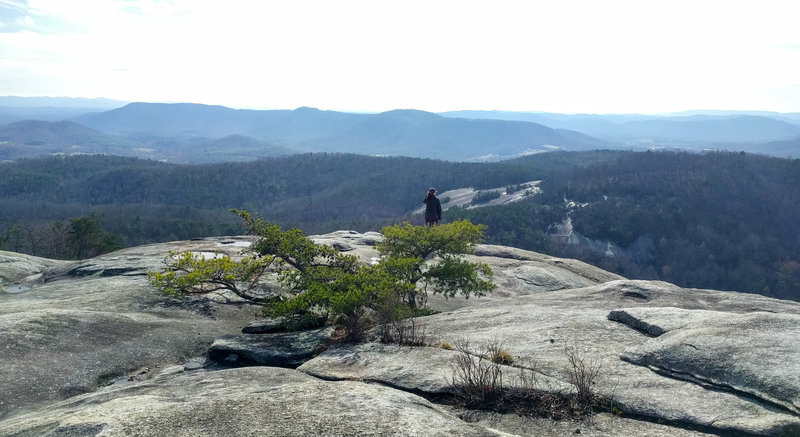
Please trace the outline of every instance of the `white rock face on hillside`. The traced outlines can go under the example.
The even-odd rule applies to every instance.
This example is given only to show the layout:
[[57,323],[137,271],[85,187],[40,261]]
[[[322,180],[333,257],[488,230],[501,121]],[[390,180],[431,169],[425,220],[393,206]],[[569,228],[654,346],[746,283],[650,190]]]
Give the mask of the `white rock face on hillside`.
[[[258,309],[225,295],[209,298],[178,299],[162,296],[146,282],[146,271],[160,268],[169,249],[238,255],[250,238],[228,237],[141,246],[78,262],[56,262],[0,252],[0,279],[22,283],[31,277],[28,291],[0,294],[0,435],[387,435],[559,435],[574,434],[604,436],[717,434],[800,435],[800,304],[740,293],[680,288],[663,282],[631,281],[580,262],[501,246],[480,245],[473,259],[490,264],[499,288],[490,296],[466,300],[431,297],[427,303],[440,313],[416,319],[428,346],[411,347],[369,342],[360,345],[334,344],[293,370],[266,366],[222,368],[203,359],[215,339],[228,339],[257,318]],[[464,410],[437,402],[450,394],[455,352],[437,347],[443,342],[455,344],[466,340],[475,345],[494,341],[515,358],[515,364],[536,369],[540,387],[552,391],[571,391],[566,350],[577,350],[587,362],[601,367],[594,391],[614,400],[616,414],[600,412],[591,422],[570,422]],[[370,263],[378,255],[373,246],[380,234],[341,231],[313,238],[320,243],[331,244]],[[257,347],[270,348],[270,334],[251,334]],[[504,365],[509,384],[518,370]]]
[[[518,202],[528,197],[538,194],[541,190],[539,187],[540,181],[531,181],[519,184],[520,189],[512,192],[508,192],[507,187],[500,187],[496,188],[479,190],[472,188],[462,188],[444,191],[436,194],[441,201],[443,210],[455,207],[465,207],[469,209],[479,207],[501,205]],[[481,193],[495,193],[499,196],[487,202],[475,205],[471,204],[473,199]],[[425,207],[423,206],[413,211],[412,214],[420,214],[424,212]],[[420,199],[424,198],[424,194]]]

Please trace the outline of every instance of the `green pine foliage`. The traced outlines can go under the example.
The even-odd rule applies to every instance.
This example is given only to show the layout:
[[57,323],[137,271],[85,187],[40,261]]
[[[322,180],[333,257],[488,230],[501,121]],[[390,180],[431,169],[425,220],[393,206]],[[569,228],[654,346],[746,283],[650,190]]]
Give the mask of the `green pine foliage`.
[[[485,227],[462,221],[435,227],[414,226],[407,223],[383,228],[384,242],[378,246],[383,259],[375,265],[362,265],[356,256],[343,254],[331,246],[315,244],[297,228],[286,230],[246,211],[233,210],[243,221],[249,232],[259,238],[250,248],[254,254],[237,262],[223,255],[208,257],[188,252],[169,254],[164,271],[149,273],[150,282],[164,293],[182,295],[228,290],[245,299],[264,305],[266,316],[295,318],[329,316],[336,319],[349,340],[359,340],[369,325],[369,320],[377,320],[381,323],[391,323],[414,315],[419,300],[423,301],[429,286],[432,292],[452,297],[456,294],[482,296],[497,287],[491,282],[492,271],[487,265],[465,261],[460,255],[471,253],[475,244],[480,241]],[[259,296],[254,290],[267,271],[276,274],[284,293]]]
[[160,272],[152,271],[148,272],[148,278],[151,284],[166,294],[179,296],[193,294],[204,294],[224,290],[230,291],[242,298],[256,304],[263,304],[264,295],[253,294],[253,290],[261,277],[271,265],[273,259],[269,257],[247,257],[237,261],[226,255],[216,253],[211,256],[190,252],[178,252],[170,251],[168,256],[165,260],[166,267]]
[[[490,279],[493,273],[487,264],[469,262],[463,259],[462,255],[473,253],[475,245],[482,240],[486,226],[473,224],[466,219],[436,226],[415,226],[407,222],[402,224],[382,228],[383,241],[375,245],[383,258],[380,266],[404,282],[415,285],[421,282],[423,294],[430,288],[433,293],[438,293],[448,298],[461,294],[468,299],[471,295],[482,296],[494,290],[495,286]],[[417,294],[404,295],[404,300],[411,308],[417,305]]]

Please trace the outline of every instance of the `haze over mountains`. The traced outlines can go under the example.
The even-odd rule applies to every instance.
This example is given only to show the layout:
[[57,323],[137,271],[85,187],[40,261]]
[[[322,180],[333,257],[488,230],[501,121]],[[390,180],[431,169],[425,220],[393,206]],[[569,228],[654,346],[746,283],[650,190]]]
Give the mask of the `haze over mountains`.
[[800,151],[800,113],[789,113],[718,111],[690,111],[683,113],[660,116],[631,115],[563,114],[493,111],[455,111],[441,114],[449,117],[512,120],[535,122],[555,128],[574,130],[609,141],[618,147],[624,145],[636,147],[668,147],[692,149],[712,148],[716,149],[741,150],[778,156],[798,156]]
[[182,139],[201,137],[211,138],[239,134],[302,152],[347,152],[371,155],[397,155],[443,159],[455,161],[478,160],[488,155],[510,157],[557,147],[573,150],[583,150],[605,146],[604,141],[575,132],[550,128],[536,123],[498,120],[476,120],[447,118],[428,112],[412,110],[397,110],[376,114],[354,114],[305,108],[266,111],[236,110],[219,106],[208,106],[189,104],[164,104],[134,103],[118,109],[79,117],[75,121],[98,131],[130,137],[165,137]]
[[240,161],[304,152],[342,152],[372,155],[407,156],[459,161],[493,161],[553,150],[568,150],[673,148],[695,150],[716,149],[753,152],[785,157],[800,157],[800,114],[708,112],[689,113],[669,116],[566,114],[490,111],[460,111],[438,114],[415,110],[396,110],[375,114],[345,113],[304,107],[293,110],[247,110],[188,103],[126,103],[99,99],[25,98],[1,97],[0,102],[0,161],[57,153],[103,153],[185,163]]
[[100,112],[124,106],[127,102],[105,99],[96,99],[53,97],[20,97],[6,96],[0,98],[0,125],[18,121],[28,120],[59,121],[91,112]]

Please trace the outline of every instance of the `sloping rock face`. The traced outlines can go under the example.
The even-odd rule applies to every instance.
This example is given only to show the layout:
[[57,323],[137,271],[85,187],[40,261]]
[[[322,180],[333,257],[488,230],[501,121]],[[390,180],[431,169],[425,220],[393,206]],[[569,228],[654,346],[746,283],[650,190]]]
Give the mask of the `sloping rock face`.
[[[636,321],[646,319],[649,325],[658,327],[662,334],[640,345],[626,349],[621,356],[623,360],[673,375],[678,378],[750,395],[778,405],[800,415],[800,349],[800,315],[757,312],[742,314],[707,311],[695,311],[670,308],[635,308],[620,311],[630,316],[625,320]],[[685,320],[682,326],[675,326],[674,321],[678,318]]]
[[[594,387],[597,392],[611,399],[622,414],[725,434],[799,435],[800,419],[796,409],[798,364],[800,357],[797,335],[800,331],[800,304],[751,295],[707,290],[684,289],[660,282],[618,280],[594,286],[491,300],[474,300],[470,306],[419,319],[430,345],[467,341],[477,348],[486,343],[497,343],[515,358],[515,364],[537,370],[540,386],[549,390],[563,390],[570,380],[567,350],[574,350],[589,367],[599,366],[601,372]],[[299,368],[323,378],[367,379],[409,389],[435,393],[446,389],[453,362],[442,356],[454,353],[433,347],[417,349],[412,353],[399,348],[389,353],[381,347],[361,345],[329,350]],[[519,369],[506,367],[503,374],[511,381]],[[432,375],[440,375],[439,384],[431,384]]]
[[[169,243],[133,248],[82,262],[66,263],[34,259],[0,263],[0,278],[33,278],[30,291],[0,294],[0,386],[7,395],[0,397],[0,435],[361,435],[561,435],[577,433],[596,436],[736,434],[751,435],[800,435],[798,364],[800,360],[800,304],[753,295],[681,288],[662,282],[630,281],[586,264],[500,246],[481,245],[471,259],[491,265],[499,288],[489,296],[471,299],[430,297],[427,304],[440,313],[416,320],[420,335],[428,346],[414,347],[380,344],[334,345],[319,353],[329,331],[323,331],[291,365],[302,364],[295,370],[261,366],[218,370],[191,357],[205,355],[216,338],[220,356],[254,346],[253,357],[286,352],[263,339],[281,334],[240,335],[241,330],[256,318],[257,308],[239,304],[230,296],[179,300],[162,296],[148,285],[144,273],[161,267],[168,250],[219,251],[235,256],[250,240],[240,237]],[[498,344],[515,358],[514,365],[534,370],[539,389],[571,393],[569,353],[601,371],[593,387],[596,392],[613,400],[616,414],[600,413],[593,422],[578,423],[465,410],[431,403],[450,396],[456,352],[438,346],[443,344]],[[379,234],[342,231],[313,238],[360,257],[365,264],[376,261]],[[512,386],[519,368],[503,365],[504,382]],[[126,384],[104,385],[122,375]],[[284,342],[293,350],[292,336]],[[191,360],[186,366],[168,367]]]
[[317,379],[294,370],[269,367],[250,367],[207,372],[163,374],[149,381],[117,389],[107,389],[73,398],[54,405],[45,412],[21,415],[0,423],[0,435],[11,436],[98,435],[136,436],[309,436],[314,435],[339,436],[382,435],[436,436],[498,436],[503,434],[460,420],[454,415],[416,395],[378,385],[351,381],[330,382]]
[[[94,390],[129,374],[153,374],[162,366],[179,363],[198,355],[203,355],[216,337],[237,332],[254,318],[257,310],[250,306],[223,303],[227,298],[178,299],[164,296],[148,285],[146,271],[159,269],[170,250],[219,251],[236,256],[249,240],[241,238],[216,238],[200,241],[169,243],[132,248],[88,260],[76,262],[53,261],[0,252],[0,266],[4,278],[37,278],[25,284],[31,288],[17,293],[0,292],[0,392],[0,419],[14,413]],[[13,257],[14,262],[3,262]]]
[[0,251],[0,292],[12,293],[21,292],[31,288],[34,284],[38,284],[44,281],[44,272],[50,269],[71,264],[69,262],[53,260],[4,251]]
[[[601,365],[602,372],[596,386],[599,392],[614,399],[621,410],[629,414],[700,426],[719,432],[735,431],[758,434],[790,434],[800,432],[798,417],[789,410],[774,407],[774,399],[748,396],[735,388],[742,372],[718,373],[717,385],[699,383],[675,375],[683,370],[676,366],[676,372],[666,374],[646,365],[645,359],[635,362],[630,351],[648,347],[654,339],[627,325],[609,319],[608,315],[616,310],[636,305],[655,309],[683,308],[685,321],[694,321],[688,327],[716,323],[720,314],[733,319],[755,312],[765,316],[777,314],[800,314],[800,305],[749,295],[702,290],[688,290],[662,283],[634,281],[615,281],[597,286],[546,293],[535,298],[519,297],[504,305],[490,304],[431,318],[430,332],[448,331],[442,339],[465,338],[498,340],[523,363],[530,363],[546,374],[568,381],[565,369],[569,368],[565,352],[566,347],[579,348],[586,360]],[[745,369],[762,369],[767,362],[758,356],[770,356],[769,361],[790,373],[800,359],[800,348],[771,348],[761,340],[772,335],[770,325],[761,325],[747,332],[730,325],[730,329],[718,329],[714,339],[701,339],[692,335],[705,336],[701,331],[684,332],[692,344],[732,341],[752,347],[753,355],[732,357],[726,363],[736,362]],[[694,368],[717,368],[721,353],[693,354]],[[677,335],[683,329],[673,325]],[[800,325],[795,325],[795,332],[800,332]]]

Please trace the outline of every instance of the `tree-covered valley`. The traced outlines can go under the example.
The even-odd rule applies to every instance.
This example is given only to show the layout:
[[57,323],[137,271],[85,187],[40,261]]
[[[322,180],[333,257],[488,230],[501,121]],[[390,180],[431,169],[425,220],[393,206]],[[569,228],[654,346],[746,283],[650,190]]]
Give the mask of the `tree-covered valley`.
[[523,182],[541,180],[539,193],[512,204],[474,208],[453,208],[445,212],[445,222],[464,218],[487,225],[487,242],[580,259],[632,278],[659,279],[690,287],[735,290],[800,300],[800,192],[800,161],[739,153],[595,152],[545,153],[497,163],[457,163],[418,158],[378,157],[344,154],[301,154],[247,162],[187,166],[101,155],[28,159],[0,165],[0,243],[3,249],[53,257],[81,257],[73,245],[82,240],[87,251],[206,236],[241,234],[241,224],[229,208],[246,209],[285,227],[298,227],[308,234],[344,229],[366,231],[406,220],[422,222],[410,213],[419,207],[427,187],[434,186],[441,192],[466,187],[483,190],[507,187],[509,191]]

